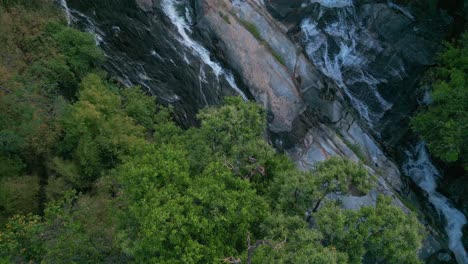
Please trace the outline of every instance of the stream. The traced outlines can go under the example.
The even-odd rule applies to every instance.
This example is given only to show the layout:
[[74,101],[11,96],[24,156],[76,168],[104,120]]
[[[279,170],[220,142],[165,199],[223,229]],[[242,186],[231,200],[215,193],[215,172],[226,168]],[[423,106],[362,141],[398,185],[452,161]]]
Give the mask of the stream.
[[406,154],[408,158],[406,162],[403,166],[403,171],[423,190],[427,193],[429,201],[445,219],[446,223],[445,229],[449,238],[449,248],[454,254],[457,260],[457,262],[461,264],[468,263],[467,253],[462,244],[462,236],[463,238],[462,228],[467,222],[467,220],[463,213],[456,209],[446,197],[436,191],[437,185],[437,181],[440,177],[440,174],[433,164],[432,164],[424,142],[419,142],[415,147],[407,151]]

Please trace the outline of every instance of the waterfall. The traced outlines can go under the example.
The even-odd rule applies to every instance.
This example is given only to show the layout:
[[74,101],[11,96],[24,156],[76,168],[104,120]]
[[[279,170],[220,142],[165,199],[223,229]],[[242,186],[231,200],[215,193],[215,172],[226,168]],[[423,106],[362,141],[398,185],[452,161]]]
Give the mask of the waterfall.
[[448,199],[436,191],[437,185],[437,180],[440,176],[440,175],[436,168],[432,165],[424,143],[420,141],[412,151],[407,151],[406,153],[408,157],[407,161],[403,166],[403,170],[406,175],[410,176],[417,185],[427,193],[430,203],[435,207],[437,211],[445,217],[446,223],[445,229],[449,239],[449,248],[454,254],[458,263],[463,264],[468,263],[468,259],[466,251],[462,243],[462,227],[466,224],[467,220],[465,216],[458,210],[451,205]]
[[[179,35],[179,42],[181,43],[190,50],[197,56],[207,65],[211,68],[213,72],[218,78],[221,76],[225,78],[233,89],[245,100],[247,101],[247,97],[239,88],[235,82],[232,74],[223,69],[221,65],[211,59],[210,52],[199,43],[191,38],[190,34],[192,33],[191,27],[187,21],[191,21],[190,13],[187,7],[185,5],[185,17],[182,17],[179,10],[184,5],[176,0],[162,0],[162,7],[164,12],[168,17],[176,28]],[[191,62],[185,61],[189,64]]]
[[[307,55],[320,71],[333,80],[344,92],[350,100],[351,104],[371,127],[392,107],[391,103],[386,101],[378,91],[378,85],[387,82],[386,77],[397,77],[401,80],[405,73],[404,63],[400,61],[386,73],[373,72],[372,62],[384,49],[386,44],[375,38],[373,34],[367,30],[363,23],[364,19],[360,17],[352,0],[310,0],[303,7],[312,13],[301,22],[303,41]],[[448,199],[436,191],[439,173],[432,163],[423,143],[419,143],[413,150],[407,152],[408,158],[402,169],[422,189],[428,194],[429,201],[446,220],[446,232],[449,238],[449,247],[460,264],[468,263],[467,254],[461,241],[463,235],[462,228],[467,221],[465,217],[460,211],[453,207]],[[403,14],[411,20],[415,19],[408,10],[388,1],[387,6]]]
[[[313,4],[311,15],[302,21],[301,26],[305,48],[308,56],[321,72],[335,81],[338,86],[343,90],[363,119],[371,126],[383,116],[393,105],[382,97],[376,86],[387,81],[381,74],[378,76],[370,70],[371,59],[383,50],[382,43],[373,37],[371,33],[366,30],[353,5],[352,0],[311,0],[309,4]],[[402,69],[395,69],[394,74],[399,74]]]
[[66,1],[67,0],[59,0],[59,3],[62,8],[64,11],[66,18],[68,27],[69,25],[70,27],[71,21],[71,15],[69,7],[68,9],[68,5]]
[[81,21],[84,25],[83,24],[83,29],[87,32],[93,35],[95,39],[96,45],[100,45],[104,40],[105,35],[100,29],[95,26],[91,18],[75,10],[69,8],[67,3],[66,0],[59,0],[59,3],[63,10],[66,16],[68,26],[71,26],[72,22],[76,24],[77,20]]

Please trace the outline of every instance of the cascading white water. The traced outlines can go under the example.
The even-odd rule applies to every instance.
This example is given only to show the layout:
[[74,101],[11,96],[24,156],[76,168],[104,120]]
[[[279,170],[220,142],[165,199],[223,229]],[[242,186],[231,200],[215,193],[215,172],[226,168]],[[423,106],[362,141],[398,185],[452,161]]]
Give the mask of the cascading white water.
[[64,11],[66,18],[67,22],[68,23],[66,24],[70,26],[71,22],[71,15],[69,7],[68,9],[68,5],[66,1],[67,0],[60,0],[59,3],[62,8]]
[[[392,104],[388,102],[382,97],[377,89],[378,85],[387,81],[381,72],[377,78],[369,67],[371,60],[383,51],[385,44],[374,38],[363,25],[361,20],[356,11],[352,0],[309,0],[308,5],[313,4],[311,15],[302,21],[301,25],[306,51],[309,57],[321,72],[332,79],[348,96],[353,106],[367,123],[371,126],[383,116],[385,112],[391,108]],[[429,201],[446,220],[446,231],[449,238],[449,247],[455,254],[458,263],[463,264],[468,263],[467,254],[462,244],[462,228],[466,221],[465,215],[451,205],[448,199],[436,191],[437,186],[436,181],[439,176],[438,172],[431,162],[428,154],[423,143],[419,143],[413,151],[408,151],[408,160],[402,169],[428,194]],[[404,64],[400,61],[395,67],[390,69],[386,74],[401,79],[405,74]],[[389,1],[388,6],[397,10],[412,20],[415,20],[409,11]]]
[[[334,80],[350,99],[352,104],[360,114],[371,126],[382,117],[387,110],[391,109],[392,105],[382,97],[377,88],[378,84],[386,82],[384,78],[375,76],[368,70],[371,54],[377,54],[383,50],[381,43],[373,37],[361,24],[361,20],[357,16],[352,0],[310,0],[311,4],[319,4],[315,10],[314,15],[302,21],[301,25],[306,51],[309,57],[318,68],[326,75]],[[377,102],[375,106],[371,106],[363,100]],[[401,69],[394,71],[398,74]],[[353,91],[350,86],[354,86]]]
[[69,8],[66,0],[59,0],[58,2],[62,8],[66,16],[68,26],[71,26],[72,22],[76,22],[78,17],[82,21],[84,21],[84,27],[85,31],[93,35],[95,39],[97,45],[101,44],[104,40],[105,35],[101,30],[97,28],[89,17],[75,10],[73,10]]
[[190,35],[192,31],[190,26],[185,19],[190,20],[191,18],[189,10],[185,6],[185,18],[180,15],[177,8],[183,5],[176,0],[162,0],[162,6],[163,10],[169,18],[174,26],[175,26],[180,37],[179,41],[196,55],[207,65],[211,68],[213,72],[218,78],[221,76],[225,78],[233,89],[245,100],[247,100],[247,96],[239,89],[231,73],[224,70],[221,65],[211,59],[210,52],[200,44],[193,39],[192,39]]
[[80,21],[82,21],[84,28],[85,31],[93,35],[95,39],[96,45],[99,45],[104,42],[105,35],[102,30],[95,26],[91,18],[87,16],[82,13],[75,10],[69,9],[68,12],[69,18],[70,16],[70,21],[75,20],[77,20],[74,18],[79,18]]
[[458,263],[460,264],[464,264],[468,263],[467,253],[462,244],[462,228],[467,222],[467,220],[463,213],[453,207],[448,199],[436,191],[437,185],[437,179],[441,176],[431,162],[424,143],[420,142],[412,151],[407,151],[408,161],[403,165],[403,169],[406,175],[410,176],[415,183],[428,194],[429,200],[440,214],[444,215],[446,222],[446,231],[449,238],[449,248],[454,254]]

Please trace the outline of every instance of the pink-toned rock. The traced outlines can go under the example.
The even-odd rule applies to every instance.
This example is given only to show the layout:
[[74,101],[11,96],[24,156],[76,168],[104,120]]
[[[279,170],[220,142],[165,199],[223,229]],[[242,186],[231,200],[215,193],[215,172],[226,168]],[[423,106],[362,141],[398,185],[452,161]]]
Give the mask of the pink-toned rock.
[[230,64],[243,78],[244,83],[249,87],[250,91],[258,102],[262,103],[275,116],[270,124],[270,130],[277,132],[283,132],[292,130],[292,123],[299,113],[303,106],[303,102],[291,76],[286,68],[274,58],[266,43],[264,43],[253,35],[240,20],[238,17],[232,14],[235,10],[230,1],[218,0],[201,0],[203,15],[202,19],[199,23],[222,41],[226,58]]

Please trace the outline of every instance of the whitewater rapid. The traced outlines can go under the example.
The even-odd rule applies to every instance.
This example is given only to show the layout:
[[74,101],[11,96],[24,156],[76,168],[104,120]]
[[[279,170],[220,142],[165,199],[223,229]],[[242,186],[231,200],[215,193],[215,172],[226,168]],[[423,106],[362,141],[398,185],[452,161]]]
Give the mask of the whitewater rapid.
[[[304,45],[308,56],[323,74],[333,79],[336,83],[345,93],[350,100],[353,106],[371,127],[394,105],[381,96],[377,88],[379,84],[387,82],[385,78],[373,74],[369,68],[370,61],[369,57],[379,53],[383,50],[382,43],[363,27],[361,20],[358,16],[351,0],[313,0],[308,3],[313,4],[318,3],[310,17],[304,19],[301,24]],[[402,69],[395,69],[394,74],[401,75]],[[370,107],[366,102],[372,101],[378,104]]]
[[[211,57],[210,52],[199,43],[190,37],[190,35],[192,32],[191,27],[187,21],[191,22],[190,10],[185,6],[181,3],[176,0],[162,0],[161,4],[164,12],[168,17],[176,28],[180,38],[178,38],[179,42],[181,43],[190,50],[201,59],[204,63],[210,67],[217,78],[224,77],[235,91],[246,101],[248,100],[246,95],[240,90],[236,83],[232,74],[224,69],[220,64],[212,60]],[[181,16],[179,9],[184,6],[185,11],[184,16]]]
[[467,220],[463,213],[453,207],[448,199],[436,191],[437,185],[437,181],[440,177],[440,174],[431,162],[429,155],[423,142],[419,142],[413,150],[406,152],[408,158],[406,163],[403,165],[403,169],[406,175],[410,176],[415,183],[427,193],[430,202],[436,209],[439,213],[443,215],[446,221],[446,225],[445,229],[449,239],[449,248],[454,254],[458,263],[460,264],[464,264],[468,263],[467,253],[463,246],[462,239],[463,235],[462,230],[463,226],[467,223]]
[[[311,15],[303,20],[301,24],[301,30],[306,51],[309,57],[322,73],[334,80],[337,85],[342,89],[349,98],[353,106],[370,127],[382,118],[386,111],[392,108],[392,104],[383,98],[377,89],[378,85],[387,82],[383,74],[375,75],[369,67],[371,60],[384,50],[384,43],[373,37],[371,33],[366,30],[361,19],[357,14],[352,0],[310,0],[306,6],[314,4]],[[449,238],[449,247],[456,257],[458,264],[468,264],[467,254],[462,243],[462,228],[467,221],[463,213],[453,207],[448,199],[436,191],[437,187],[437,179],[441,176],[431,162],[424,143],[420,142],[415,148],[407,151],[408,160],[403,166],[403,171],[422,189],[428,194],[429,201],[446,220],[446,232]],[[405,76],[405,66],[401,61],[397,67],[392,69],[388,74],[400,78]],[[413,21],[414,18],[408,10],[389,1],[388,6],[397,10]],[[376,102],[379,104],[371,106],[369,102]]]

